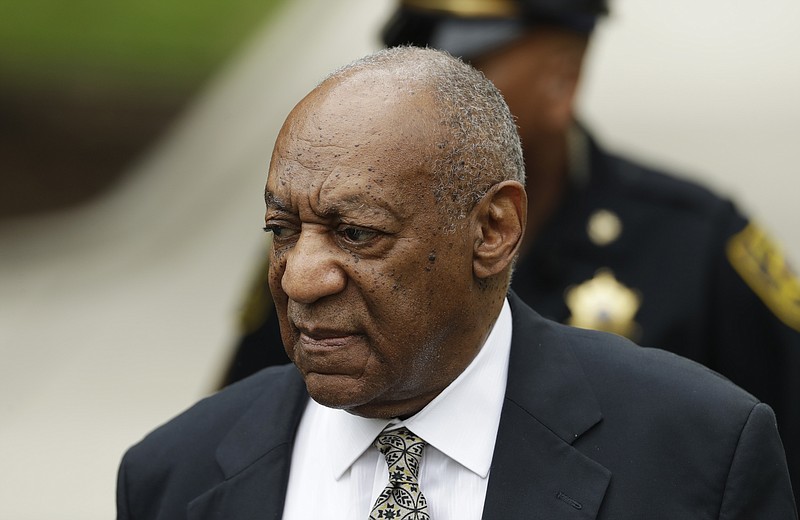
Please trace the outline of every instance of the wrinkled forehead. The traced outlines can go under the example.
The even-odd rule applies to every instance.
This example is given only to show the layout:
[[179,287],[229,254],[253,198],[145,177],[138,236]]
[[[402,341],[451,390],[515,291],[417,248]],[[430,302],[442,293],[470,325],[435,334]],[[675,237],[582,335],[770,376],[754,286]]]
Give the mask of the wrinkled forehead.
[[430,187],[433,179],[432,170],[433,158],[440,139],[437,135],[438,120],[432,95],[421,86],[404,84],[385,74],[364,73],[326,82],[311,93],[292,111],[279,135],[271,162],[267,190],[291,198],[305,195],[316,198],[335,190],[338,194],[359,192],[378,188],[387,196],[397,193],[397,188],[404,185],[409,193]]
[[330,79],[315,89],[301,101],[287,119],[284,129],[289,134],[303,139],[312,136],[317,139],[313,142],[336,146],[340,143],[361,140],[369,141],[389,136],[397,140],[399,144],[414,145],[418,135],[429,135],[437,120],[435,105],[430,89],[418,81],[406,81],[387,71],[361,71],[344,77]]
[[369,71],[327,81],[313,91],[296,106],[287,119],[277,139],[269,174],[291,174],[293,164],[309,170],[330,170],[336,165],[367,165],[378,167],[400,161],[417,170],[430,161],[440,140],[438,133],[439,119],[432,94],[421,84],[409,84],[398,80],[390,74]]

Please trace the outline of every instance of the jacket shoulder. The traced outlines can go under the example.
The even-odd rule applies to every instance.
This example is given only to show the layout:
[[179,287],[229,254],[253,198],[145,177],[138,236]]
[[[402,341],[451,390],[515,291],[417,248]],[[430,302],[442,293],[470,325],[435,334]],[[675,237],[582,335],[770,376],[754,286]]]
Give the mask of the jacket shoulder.
[[193,498],[223,481],[229,476],[245,468],[258,454],[241,458],[229,452],[245,442],[254,451],[267,451],[271,445],[285,444],[290,435],[291,426],[299,416],[304,405],[302,380],[292,364],[267,368],[200,401],[179,415],[154,430],[126,452],[119,469],[117,488],[118,518],[178,518],[185,514],[186,504]]
[[211,443],[220,440],[234,423],[245,413],[259,397],[265,394],[278,395],[290,384],[293,366],[278,366],[263,370],[252,376],[227,387],[214,394],[199,401],[181,413],[155,429],[134,446],[131,451],[157,450],[163,455],[179,455],[187,450],[198,451],[204,443],[186,442],[189,437],[196,441],[203,439]]
[[624,403],[629,406],[639,400],[646,402],[658,402],[660,406],[652,412],[664,413],[668,407],[676,413],[686,414],[696,410],[699,414],[728,415],[737,408],[744,419],[759,401],[753,396],[734,384],[724,376],[698,363],[668,351],[656,348],[642,347],[623,337],[609,333],[572,328],[564,325],[554,324],[568,340],[571,349],[575,354],[598,395],[610,394],[609,403]]

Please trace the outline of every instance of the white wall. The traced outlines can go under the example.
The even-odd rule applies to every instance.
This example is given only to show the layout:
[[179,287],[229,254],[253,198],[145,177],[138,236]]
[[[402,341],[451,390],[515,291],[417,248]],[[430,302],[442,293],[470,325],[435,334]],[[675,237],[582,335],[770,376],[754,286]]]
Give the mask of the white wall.
[[[277,128],[293,104],[328,71],[378,46],[376,31],[391,5],[377,0],[291,0],[291,7],[227,69],[165,141],[134,167],[135,174],[101,201],[73,212],[1,225],[0,239],[0,519],[87,520],[112,517],[115,470],[123,450],[153,427],[211,390],[232,342],[237,305],[264,245],[261,198],[266,167]],[[768,6],[729,0],[673,0],[665,6],[639,0],[618,0],[613,16],[598,31],[581,99],[581,112],[608,144],[695,175],[738,198],[800,258],[800,229],[796,225],[799,107],[795,98],[800,89],[800,6],[793,0],[774,0]]]

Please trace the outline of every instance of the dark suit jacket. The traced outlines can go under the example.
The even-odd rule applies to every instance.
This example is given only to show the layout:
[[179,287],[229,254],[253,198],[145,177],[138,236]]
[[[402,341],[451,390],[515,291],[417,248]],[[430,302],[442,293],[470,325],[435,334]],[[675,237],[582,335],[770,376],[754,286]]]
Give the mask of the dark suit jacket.
[[[485,504],[483,519],[708,519],[777,520],[797,518],[782,448],[771,409],[708,369],[667,352],[641,348],[615,336],[569,328],[543,319],[511,294],[513,329],[509,376]],[[126,454],[120,469],[118,487],[118,520],[233,519],[281,518],[295,430],[308,398],[302,379],[292,366],[269,368],[201,402],[146,437]]]

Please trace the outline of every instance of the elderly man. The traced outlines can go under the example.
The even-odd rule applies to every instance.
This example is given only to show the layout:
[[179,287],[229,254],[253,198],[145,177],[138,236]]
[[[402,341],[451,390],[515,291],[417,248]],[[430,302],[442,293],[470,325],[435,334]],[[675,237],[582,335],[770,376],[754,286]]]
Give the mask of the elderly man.
[[[529,203],[526,234],[512,284],[514,291],[541,315],[560,322],[622,334],[643,345],[665,349],[707,365],[774,408],[794,481],[800,476],[800,283],[766,233],[742,215],[732,203],[697,185],[609,153],[588,132],[574,121],[573,106],[586,49],[595,23],[605,10],[605,0],[403,0],[386,26],[383,37],[387,46],[410,43],[442,49],[467,59],[499,87],[518,123],[526,164]],[[259,282],[246,314],[248,333],[243,334],[226,380],[230,382],[270,364],[286,362],[278,337],[277,316],[271,311],[265,282]]]
[[706,368],[666,352],[640,348],[615,335],[569,328],[541,318],[508,290],[512,267],[524,237],[527,211],[522,154],[513,120],[499,92],[479,72],[439,51],[399,47],[364,58],[334,73],[297,105],[281,129],[272,157],[266,189],[266,229],[273,234],[269,278],[286,350],[294,364],[267,369],[205,400],[148,436],[124,457],[118,484],[118,519],[238,518],[363,519],[663,518],[788,519],[797,517],[772,410]]

